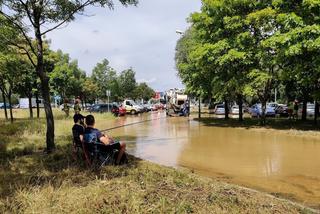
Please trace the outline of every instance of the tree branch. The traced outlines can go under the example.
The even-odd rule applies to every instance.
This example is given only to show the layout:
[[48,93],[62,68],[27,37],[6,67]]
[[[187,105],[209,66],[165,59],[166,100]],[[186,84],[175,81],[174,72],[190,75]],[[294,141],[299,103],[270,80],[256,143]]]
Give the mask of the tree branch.
[[30,22],[34,28],[35,26],[35,24],[33,20],[32,19],[30,11],[28,5],[28,0],[27,0],[25,4],[22,0],[19,0],[22,5],[23,5],[25,9]]
[[65,19],[55,26],[47,30],[42,33],[41,32],[41,36],[45,35],[45,34],[58,28],[62,25],[64,24],[71,19],[71,17],[77,13],[78,11],[91,4],[97,1],[95,0],[88,0],[86,1],[82,4],[80,5],[71,12]]
[[18,24],[8,15],[2,11],[0,9],[0,14],[1,14],[11,23],[19,29],[19,32],[20,30],[22,34],[25,39],[30,47],[31,51],[36,55],[36,53],[33,47],[32,43],[29,38],[26,34],[25,30]]
[[25,53],[33,66],[36,67],[36,65],[32,58],[32,57],[28,50],[24,47],[14,43],[10,42],[9,41],[10,45],[11,45],[20,49],[24,51],[25,51]]

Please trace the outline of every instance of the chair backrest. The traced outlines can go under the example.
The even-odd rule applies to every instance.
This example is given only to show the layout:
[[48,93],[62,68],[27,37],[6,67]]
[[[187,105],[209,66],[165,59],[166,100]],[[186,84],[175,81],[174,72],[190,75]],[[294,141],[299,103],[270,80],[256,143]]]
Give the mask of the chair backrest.
[[72,132],[73,138],[73,142],[74,146],[80,147],[82,144],[80,139],[80,135],[77,131],[73,129]]

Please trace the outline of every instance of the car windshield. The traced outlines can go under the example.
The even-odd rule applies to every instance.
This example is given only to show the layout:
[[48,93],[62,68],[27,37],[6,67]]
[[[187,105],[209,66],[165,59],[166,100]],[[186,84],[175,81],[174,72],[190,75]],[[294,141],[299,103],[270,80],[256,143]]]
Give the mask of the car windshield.
[[224,108],[224,105],[217,105],[217,108]]
[[129,101],[131,105],[136,105],[136,103],[132,100]]
[[276,107],[278,105],[274,103],[270,103],[266,105],[268,106],[266,107]]
[[313,104],[307,104],[307,108],[310,109],[314,109],[315,107],[315,105]]

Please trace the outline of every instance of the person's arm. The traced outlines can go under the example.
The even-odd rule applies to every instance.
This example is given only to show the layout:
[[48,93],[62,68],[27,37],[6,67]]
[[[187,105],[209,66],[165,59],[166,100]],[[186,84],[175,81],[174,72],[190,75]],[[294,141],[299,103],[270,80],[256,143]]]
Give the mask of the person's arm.
[[106,145],[111,144],[109,143],[113,143],[113,140],[109,137],[103,134],[99,131],[97,132],[97,136],[100,141],[101,142]]
[[81,143],[84,139],[84,137],[81,133],[79,136]]
[[103,135],[99,138],[100,142],[101,142],[106,145],[113,143],[113,140],[110,138],[104,135]]

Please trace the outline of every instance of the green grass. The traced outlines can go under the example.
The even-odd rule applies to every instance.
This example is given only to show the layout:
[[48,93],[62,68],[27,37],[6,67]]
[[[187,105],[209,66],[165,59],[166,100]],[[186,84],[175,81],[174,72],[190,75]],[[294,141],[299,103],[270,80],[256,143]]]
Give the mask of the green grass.
[[[31,120],[22,118],[29,115],[24,112],[19,112],[19,117],[13,125],[2,120],[0,124],[0,213],[146,213],[311,213],[311,211],[291,203],[277,199],[268,195],[236,186],[198,176],[187,170],[179,170],[150,163],[130,156],[129,164],[124,166],[107,166],[97,173],[86,168],[84,163],[74,161],[72,157],[70,129],[72,125],[72,118],[67,118],[59,111],[55,111],[56,139],[57,149],[53,154],[47,155],[43,154],[45,130],[45,122],[44,118]],[[97,121],[112,120],[112,116],[108,114],[96,115]]]

